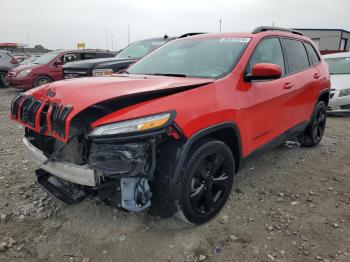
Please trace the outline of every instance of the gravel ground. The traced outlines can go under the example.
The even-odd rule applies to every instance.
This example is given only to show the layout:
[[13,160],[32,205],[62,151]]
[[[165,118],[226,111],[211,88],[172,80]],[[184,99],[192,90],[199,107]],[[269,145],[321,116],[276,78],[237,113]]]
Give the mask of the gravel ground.
[[192,228],[173,218],[165,219],[156,218],[144,213],[129,213],[110,208],[93,199],[88,199],[77,205],[65,207],[55,202],[34,184],[34,165],[29,162],[23,150],[21,139],[23,135],[23,128],[8,119],[9,105],[16,91],[11,89],[0,89],[0,261],[197,261],[299,261],[333,261],[350,262],[350,117],[329,117],[325,136],[320,145],[312,149],[299,148],[295,143],[289,143],[265,154],[250,162],[237,176],[230,200],[216,219],[202,226]]

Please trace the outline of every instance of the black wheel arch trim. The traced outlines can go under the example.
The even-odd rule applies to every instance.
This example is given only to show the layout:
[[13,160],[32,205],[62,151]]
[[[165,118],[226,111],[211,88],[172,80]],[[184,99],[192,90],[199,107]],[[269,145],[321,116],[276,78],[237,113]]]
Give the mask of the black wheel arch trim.
[[[188,155],[193,145],[201,139],[207,136],[216,132],[224,129],[231,128],[235,134],[237,138],[239,157],[238,162],[240,167],[243,162],[242,158],[241,139],[240,132],[238,127],[235,123],[231,122],[224,122],[219,124],[213,125],[198,131],[186,140],[181,140],[185,142],[181,147],[180,152],[177,157],[176,162],[173,173],[170,178],[169,199],[171,202],[172,200],[175,206],[169,207],[167,211],[168,215],[172,214],[176,212],[177,201],[179,201],[181,197],[182,186],[181,179]],[[238,167],[235,171],[237,172]]]
[[[308,121],[311,121],[315,113],[316,108],[319,102],[320,100],[321,102],[321,98],[324,94],[328,93],[329,96],[330,92],[330,88],[326,88],[326,89],[321,90],[318,96],[317,100],[314,105],[312,112],[310,116],[310,120]],[[328,104],[325,105],[328,106]],[[328,101],[329,103],[329,98]]]
[[239,155],[239,164],[242,160],[242,148],[240,132],[238,127],[235,123],[231,122],[226,122],[218,124],[206,128],[201,130],[197,132],[188,139],[184,145],[181,151],[181,153],[177,162],[174,177],[173,177],[176,182],[180,177],[182,173],[185,164],[186,158],[192,146],[198,141],[202,138],[216,132],[227,128],[231,128],[235,134],[237,138],[238,147]]

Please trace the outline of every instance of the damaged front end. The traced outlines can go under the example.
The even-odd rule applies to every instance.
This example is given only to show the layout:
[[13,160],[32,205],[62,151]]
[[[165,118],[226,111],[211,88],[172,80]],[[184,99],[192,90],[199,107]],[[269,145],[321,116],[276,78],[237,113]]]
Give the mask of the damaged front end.
[[[170,202],[175,205],[174,201],[169,199],[171,185],[177,184],[170,177],[171,170],[167,167],[162,168],[162,163],[176,164],[178,153],[185,139],[174,123],[176,111],[161,112],[127,120],[120,120],[114,117],[129,108],[165,97],[199,88],[213,82],[213,79],[187,78],[169,78],[133,76],[131,77],[102,78],[72,82],[57,82],[30,90],[15,97],[12,102],[10,118],[25,127],[24,144],[29,157],[37,166],[37,182],[46,191],[66,204],[77,203],[89,195],[97,196],[104,201],[114,206],[131,211],[141,211],[149,207],[152,200],[152,207],[159,206],[158,210],[165,210],[164,205]],[[163,154],[161,148],[165,151],[171,147],[163,146],[169,141],[177,141],[176,145],[171,153]]]
[[[108,114],[108,110],[100,106],[92,107],[73,118],[70,125],[67,142],[63,142],[66,137],[65,121],[69,114],[66,108],[71,108],[43,102],[37,103],[37,100],[22,95],[14,99],[12,107],[12,117],[26,126],[25,131],[24,144],[32,161],[38,165],[36,172],[38,185],[56,199],[68,205],[79,202],[89,195],[96,196],[110,205],[130,211],[142,211],[151,206],[152,192],[151,186],[156,168],[157,162],[157,146],[164,141],[181,137],[172,124],[175,117],[175,112],[168,112],[144,117],[137,119],[108,124],[92,128],[91,123]],[[53,134],[62,138],[58,140]]]
[[153,178],[154,171],[156,166],[156,143],[163,138],[158,135],[145,138],[133,139],[126,141],[95,140],[91,140],[88,161],[90,167],[103,175],[103,182],[100,186],[96,188],[100,198],[112,205],[131,211],[141,211],[151,206],[151,199],[152,195],[149,183]]
[[[152,195],[148,181],[152,180],[156,164],[156,143],[163,140],[163,136],[159,134],[137,139],[133,138],[129,141],[116,141],[92,140],[83,137],[73,139],[59,152],[55,158],[46,163],[55,149],[59,149],[61,144],[49,137],[39,136],[27,128],[25,139],[25,145],[31,147],[31,149],[27,148],[28,154],[32,160],[38,164],[40,168],[36,172],[38,185],[55,198],[68,205],[79,202],[89,195],[95,196],[109,204],[119,208],[123,208],[129,211],[141,211],[151,206]],[[47,154],[47,158],[43,154],[41,159],[36,158],[34,153],[30,151],[36,146]]]

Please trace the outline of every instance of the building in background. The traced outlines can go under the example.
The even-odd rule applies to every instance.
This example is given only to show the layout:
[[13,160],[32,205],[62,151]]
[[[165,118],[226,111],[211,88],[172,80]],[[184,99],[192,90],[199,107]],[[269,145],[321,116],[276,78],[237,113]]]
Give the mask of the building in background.
[[17,43],[0,43],[0,50],[4,50],[12,52],[24,52],[24,49],[25,45]]
[[315,29],[295,28],[306,36],[312,39],[322,54],[326,54],[342,52],[348,52],[350,48],[350,32],[342,29]]
[[13,53],[45,53],[50,51],[52,51],[45,48],[41,45],[35,45],[35,47],[33,47],[29,48],[27,44],[15,43],[0,43],[0,50],[4,50],[9,51]]

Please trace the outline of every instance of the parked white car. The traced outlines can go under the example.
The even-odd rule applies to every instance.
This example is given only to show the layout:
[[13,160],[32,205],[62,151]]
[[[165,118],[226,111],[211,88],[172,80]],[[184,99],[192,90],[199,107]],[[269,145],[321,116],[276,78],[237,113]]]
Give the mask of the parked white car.
[[331,76],[331,87],[330,100],[328,110],[329,113],[350,113],[350,51],[345,53],[340,53],[327,55],[323,56],[326,62],[328,63]]

